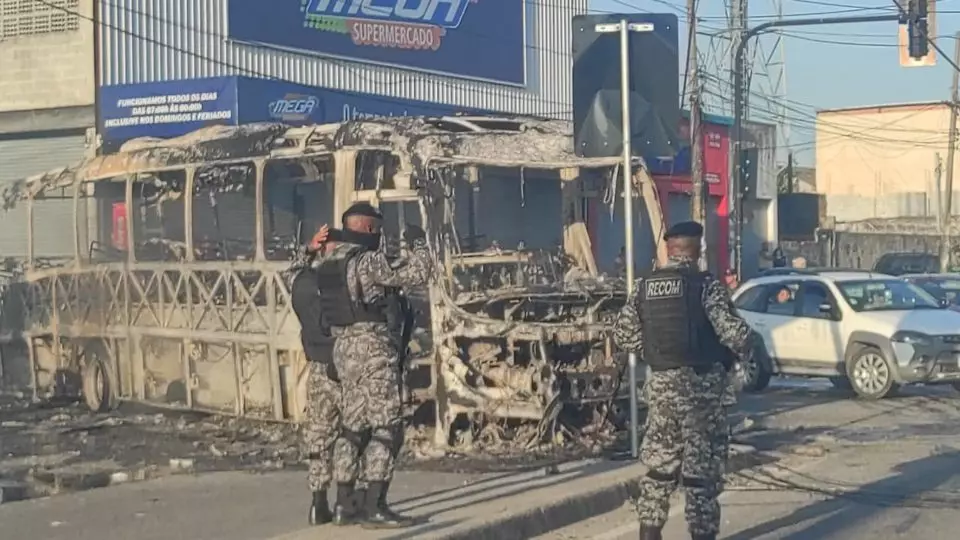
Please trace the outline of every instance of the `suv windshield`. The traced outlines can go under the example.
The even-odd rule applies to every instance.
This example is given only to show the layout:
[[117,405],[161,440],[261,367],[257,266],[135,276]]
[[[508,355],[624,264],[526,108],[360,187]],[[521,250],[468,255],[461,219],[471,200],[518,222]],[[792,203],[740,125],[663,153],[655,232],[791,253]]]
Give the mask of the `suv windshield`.
[[871,280],[867,281],[845,281],[836,283],[844,298],[854,310],[859,312],[866,311],[929,309],[940,309],[937,300],[918,286],[899,280]]

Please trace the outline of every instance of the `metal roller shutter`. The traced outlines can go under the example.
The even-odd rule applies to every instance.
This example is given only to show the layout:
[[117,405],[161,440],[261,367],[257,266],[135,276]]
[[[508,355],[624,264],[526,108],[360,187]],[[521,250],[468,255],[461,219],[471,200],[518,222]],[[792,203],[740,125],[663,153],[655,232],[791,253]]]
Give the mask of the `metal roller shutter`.
[[[52,137],[0,140],[0,187],[4,187],[23,178],[55,168],[74,164],[85,156],[85,135],[69,135]],[[35,253],[36,257],[54,257],[71,256],[73,252],[73,216],[72,193],[50,193],[47,199],[37,201],[34,209]],[[0,257],[24,257],[27,253],[27,214],[25,205],[21,204],[8,211],[0,211]],[[85,219],[82,206],[80,219]]]

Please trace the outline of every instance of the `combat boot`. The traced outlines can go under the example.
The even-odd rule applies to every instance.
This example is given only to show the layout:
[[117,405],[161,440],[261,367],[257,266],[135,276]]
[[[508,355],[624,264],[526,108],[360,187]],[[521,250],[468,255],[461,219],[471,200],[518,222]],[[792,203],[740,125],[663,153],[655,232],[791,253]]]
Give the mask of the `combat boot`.
[[362,510],[361,522],[364,527],[373,528],[401,528],[413,525],[414,521],[410,518],[398,514],[392,511],[387,504],[386,499],[389,483],[383,482],[370,482]]
[[332,524],[339,526],[351,525],[355,523],[356,513],[356,504],[353,483],[340,483],[337,487],[337,496],[335,505],[332,514]]
[[657,527],[641,523],[639,531],[639,540],[663,540],[662,533],[662,527]]
[[309,513],[309,523],[312,525],[321,525],[329,523],[333,520],[333,516],[329,506],[326,490],[312,492],[312,501]]

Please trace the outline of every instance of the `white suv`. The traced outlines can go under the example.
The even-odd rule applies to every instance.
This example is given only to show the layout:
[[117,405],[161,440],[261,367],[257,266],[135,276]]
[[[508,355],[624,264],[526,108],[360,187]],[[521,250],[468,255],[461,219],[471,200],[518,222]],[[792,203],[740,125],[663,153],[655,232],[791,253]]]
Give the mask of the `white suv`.
[[734,294],[733,301],[741,315],[763,337],[773,362],[771,366],[754,363],[744,367],[745,389],[761,391],[773,374],[829,378],[836,387],[851,388],[863,398],[879,399],[891,394],[899,385],[913,383],[937,384],[950,383],[960,391],[960,313],[946,309],[933,297],[915,285],[888,275],[851,271],[800,271],[796,273],[762,277],[746,282]]

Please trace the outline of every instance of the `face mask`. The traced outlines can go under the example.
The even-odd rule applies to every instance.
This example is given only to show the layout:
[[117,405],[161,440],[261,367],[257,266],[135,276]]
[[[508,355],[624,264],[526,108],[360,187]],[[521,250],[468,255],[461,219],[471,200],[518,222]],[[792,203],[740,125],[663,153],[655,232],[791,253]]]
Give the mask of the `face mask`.
[[381,234],[364,233],[348,230],[342,230],[342,237],[344,242],[358,245],[372,251],[378,250],[380,248]]

